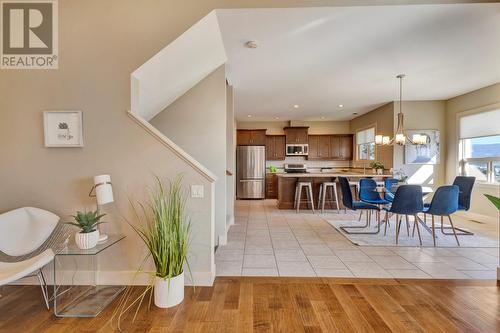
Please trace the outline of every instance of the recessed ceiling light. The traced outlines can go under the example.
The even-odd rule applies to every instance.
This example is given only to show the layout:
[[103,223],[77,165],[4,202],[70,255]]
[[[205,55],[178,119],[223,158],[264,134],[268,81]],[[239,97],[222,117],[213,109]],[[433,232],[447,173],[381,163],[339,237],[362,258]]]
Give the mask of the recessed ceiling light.
[[299,109],[299,105],[295,104],[293,107],[297,109],[298,107]]
[[322,115],[321,119],[325,119],[324,115],[323,117]]
[[276,120],[280,119],[278,118],[280,117],[275,117]]
[[249,114],[249,115],[246,116],[249,118],[251,118],[253,116]]
[[339,104],[338,107],[341,108],[345,105],[342,104]]
[[246,47],[252,49],[256,49],[258,46],[257,42],[252,40],[248,41],[243,45]]

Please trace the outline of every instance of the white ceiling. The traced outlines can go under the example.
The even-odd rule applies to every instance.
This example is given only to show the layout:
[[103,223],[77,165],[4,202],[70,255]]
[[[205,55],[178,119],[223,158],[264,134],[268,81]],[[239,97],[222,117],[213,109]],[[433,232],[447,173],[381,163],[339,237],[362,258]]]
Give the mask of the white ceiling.
[[[397,74],[405,72],[404,100],[444,100],[500,81],[500,4],[463,4],[452,5],[379,6],[322,8],[264,9],[216,10],[228,59],[227,68],[228,79],[235,89],[235,103],[236,115],[239,120],[274,120],[276,116],[283,120],[298,119],[309,120],[347,120],[355,117],[354,112],[362,114],[378,106],[398,98]],[[258,42],[258,49],[245,48],[244,43],[250,39]]]

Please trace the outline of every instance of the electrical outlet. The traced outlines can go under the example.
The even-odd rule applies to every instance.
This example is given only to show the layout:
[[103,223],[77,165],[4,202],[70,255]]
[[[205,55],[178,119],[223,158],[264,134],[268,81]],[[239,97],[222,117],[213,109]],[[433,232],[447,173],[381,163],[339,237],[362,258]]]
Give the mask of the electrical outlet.
[[202,185],[191,185],[191,198],[204,198],[204,186]]

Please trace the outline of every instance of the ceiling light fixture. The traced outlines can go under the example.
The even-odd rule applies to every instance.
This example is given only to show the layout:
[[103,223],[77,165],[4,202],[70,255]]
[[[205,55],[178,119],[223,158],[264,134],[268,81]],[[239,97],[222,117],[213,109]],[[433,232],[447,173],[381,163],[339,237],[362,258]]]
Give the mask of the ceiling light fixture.
[[278,118],[280,117],[275,117],[276,120],[280,119]]
[[249,114],[249,115],[246,116],[249,118],[251,118],[253,116]]
[[299,105],[295,104],[293,107],[296,109],[300,108],[299,107]]
[[257,42],[252,40],[248,41],[243,45],[246,47],[252,49],[256,49],[258,46]]
[[397,127],[395,135],[393,138],[378,133],[375,137],[375,143],[378,145],[392,145],[396,144],[402,146],[409,144],[419,145],[424,144],[428,141],[426,135],[416,134],[410,139],[407,135],[404,126],[404,115],[402,111],[402,82],[404,77],[405,79],[405,74],[400,74],[396,76],[399,80],[399,111],[397,119]]
[[344,105],[343,104],[339,104],[338,106],[339,108],[343,108]]
[[353,115],[358,115],[358,113],[356,112],[354,112]]
[[322,115],[321,119],[325,119],[324,115],[323,117]]

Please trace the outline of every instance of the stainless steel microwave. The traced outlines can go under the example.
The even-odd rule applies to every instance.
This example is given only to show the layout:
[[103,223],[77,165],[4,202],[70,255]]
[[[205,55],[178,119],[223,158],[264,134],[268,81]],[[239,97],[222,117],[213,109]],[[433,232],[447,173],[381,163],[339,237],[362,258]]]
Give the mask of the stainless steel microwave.
[[308,144],[287,144],[286,147],[286,155],[289,156],[307,156],[308,154]]

